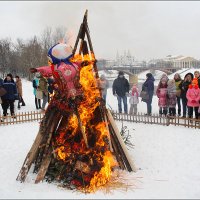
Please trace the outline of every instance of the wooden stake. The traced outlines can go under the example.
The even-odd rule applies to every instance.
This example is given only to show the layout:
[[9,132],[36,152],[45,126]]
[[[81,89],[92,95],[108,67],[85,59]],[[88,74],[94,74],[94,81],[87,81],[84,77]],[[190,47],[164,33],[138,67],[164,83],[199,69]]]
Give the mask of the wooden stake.
[[131,168],[130,170],[136,172],[136,168],[132,160],[129,155],[127,150],[126,145],[125,145],[120,133],[117,126],[116,125],[116,124],[109,110],[107,110],[107,115],[111,125],[113,127],[115,134],[115,135],[117,138],[119,143],[122,148],[128,162]]

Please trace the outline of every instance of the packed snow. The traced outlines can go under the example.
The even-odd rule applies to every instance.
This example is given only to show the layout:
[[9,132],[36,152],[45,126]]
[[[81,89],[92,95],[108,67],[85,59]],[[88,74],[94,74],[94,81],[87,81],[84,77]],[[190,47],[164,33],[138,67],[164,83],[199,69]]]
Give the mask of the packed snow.
[[[14,125],[0,126],[0,158],[1,162],[0,169],[1,178],[0,197],[3,199],[9,199],[13,198],[18,199],[104,199],[135,199],[182,198],[187,199],[191,198],[196,199],[200,198],[200,158],[199,154],[200,150],[200,137],[199,130],[190,128],[170,126],[152,125],[124,122],[123,125],[127,127],[132,136],[131,140],[134,145],[134,149],[129,149],[129,153],[135,164],[137,169],[137,173],[123,173],[123,176],[127,178],[127,183],[134,184],[134,190],[132,186],[125,191],[120,189],[113,190],[108,194],[101,190],[91,194],[85,194],[74,191],[64,189],[59,187],[55,184],[49,184],[44,181],[38,184],[34,184],[35,175],[30,171],[25,183],[21,183],[15,180],[17,176],[25,158],[37,134],[39,127],[39,122],[26,123]],[[35,110],[32,83],[23,79],[23,90],[26,106],[21,108],[20,112],[25,111],[31,111]],[[111,88],[109,88],[107,98],[107,108],[112,107],[113,110],[117,110],[117,100],[112,94]],[[138,108],[138,112],[146,112],[146,104],[140,101]],[[153,97],[153,112],[158,114],[157,97]],[[118,128],[121,129],[121,122],[117,122]]]

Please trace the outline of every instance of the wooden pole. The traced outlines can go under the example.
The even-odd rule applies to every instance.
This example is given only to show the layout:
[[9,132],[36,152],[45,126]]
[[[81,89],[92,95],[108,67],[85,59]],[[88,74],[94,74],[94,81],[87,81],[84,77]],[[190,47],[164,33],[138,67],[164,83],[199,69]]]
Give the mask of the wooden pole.
[[107,110],[107,115],[110,122],[110,124],[113,128],[115,133],[115,135],[117,138],[120,144],[120,145],[122,148],[127,160],[129,165],[130,165],[130,167],[129,171],[133,171],[136,172],[136,168],[132,160],[129,155],[127,150],[126,145],[125,145],[120,133],[117,126],[116,125],[116,124],[109,110]]

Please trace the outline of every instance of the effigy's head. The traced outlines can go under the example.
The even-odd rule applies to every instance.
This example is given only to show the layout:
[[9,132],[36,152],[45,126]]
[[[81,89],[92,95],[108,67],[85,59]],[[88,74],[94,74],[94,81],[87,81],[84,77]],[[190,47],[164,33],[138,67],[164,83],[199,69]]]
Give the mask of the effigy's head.
[[59,43],[55,45],[49,49],[48,54],[48,61],[52,64],[58,64],[62,62],[66,62],[65,63],[69,61],[69,58],[73,57],[72,56],[72,48],[66,44],[62,43]]

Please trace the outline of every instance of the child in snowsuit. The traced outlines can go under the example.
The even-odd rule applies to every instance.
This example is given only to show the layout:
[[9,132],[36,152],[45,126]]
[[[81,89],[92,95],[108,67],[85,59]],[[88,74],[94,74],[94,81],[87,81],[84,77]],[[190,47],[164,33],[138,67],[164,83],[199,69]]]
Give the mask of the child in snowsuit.
[[200,90],[198,84],[198,79],[194,78],[192,81],[192,82],[191,86],[190,84],[186,95],[188,101],[187,102],[188,110],[188,114],[189,118],[192,118],[193,116],[193,109],[195,112],[195,118],[198,119],[198,111],[200,104],[199,105],[200,97]]
[[[129,114],[133,114],[133,112],[135,116],[137,113],[137,105],[139,102],[139,96],[138,89],[136,85],[133,85],[132,90],[131,88],[131,93],[129,101],[130,105],[130,107]],[[134,113],[133,111],[134,109]]]
[[157,96],[159,100],[158,101],[159,111],[159,115],[165,115],[166,117],[167,113],[167,84],[168,78],[165,76],[163,76],[160,81],[157,88],[156,93]]

